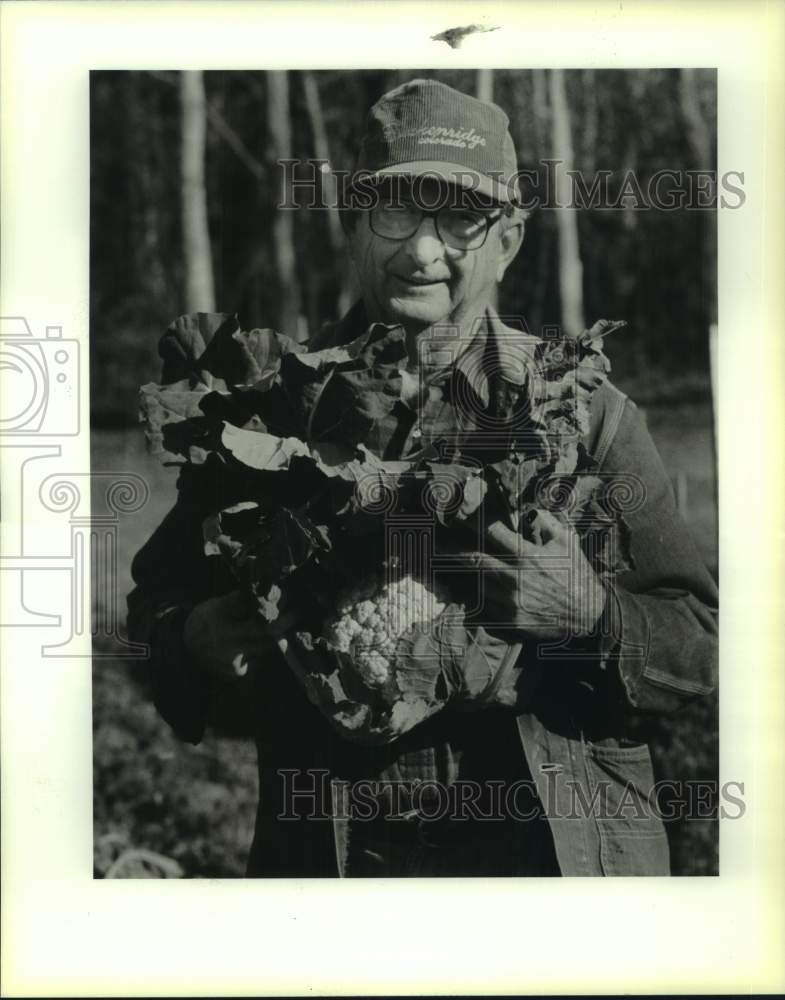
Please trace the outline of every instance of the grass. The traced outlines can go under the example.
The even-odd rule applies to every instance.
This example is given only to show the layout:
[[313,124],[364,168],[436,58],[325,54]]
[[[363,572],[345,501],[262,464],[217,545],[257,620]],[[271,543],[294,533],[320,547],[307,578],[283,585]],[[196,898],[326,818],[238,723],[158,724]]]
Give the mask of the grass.
[[[132,849],[143,849],[176,861],[184,877],[241,877],[252,836],[258,789],[255,749],[251,742],[209,735],[197,748],[177,741],[149,703],[142,666],[128,661],[95,658],[93,675],[95,875],[101,877]],[[705,563],[716,573],[716,520],[710,407],[702,401],[679,405],[648,404],[645,410],[648,424],[668,470],[680,491],[685,516]],[[137,514],[121,515],[118,541],[119,593],[123,599],[131,586],[130,559],[168,510],[174,498],[175,470],[163,468],[146,453],[141,430],[97,431],[93,433],[92,469],[116,473],[133,472],[144,477],[151,489],[147,505]],[[654,724],[650,736],[657,776],[682,781],[717,780],[717,702],[712,699],[694,705],[679,716]],[[715,820],[677,821],[668,825],[674,874],[711,874],[717,871],[717,825]],[[153,876],[163,874],[154,865],[125,868],[125,874]]]
[[[93,669],[94,860],[94,873],[100,877],[128,850],[143,848],[177,861],[186,877],[242,877],[252,837],[258,787],[255,746],[250,742],[209,736],[197,747],[177,741],[148,700],[144,665],[131,661],[95,658]],[[94,431],[92,439],[92,469],[141,475],[149,485],[150,497],[145,507],[135,515],[121,516],[118,543],[118,591],[122,598],[131,589],[130,560],[171,506],[175,496],[176,469],[166,468],[146,453],[142,431]]]

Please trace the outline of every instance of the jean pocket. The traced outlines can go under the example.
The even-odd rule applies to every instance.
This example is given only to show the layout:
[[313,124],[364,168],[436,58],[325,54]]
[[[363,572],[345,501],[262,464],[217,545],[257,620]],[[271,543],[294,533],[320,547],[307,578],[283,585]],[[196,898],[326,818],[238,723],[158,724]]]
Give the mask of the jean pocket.
[[589,743],[587,747],[587,767],[599,833],[601,864],[605,875],[670,875],[670,864],[667,837],[656,803],[652,762],[648,746],[642,745],[620,747],[600,746]]

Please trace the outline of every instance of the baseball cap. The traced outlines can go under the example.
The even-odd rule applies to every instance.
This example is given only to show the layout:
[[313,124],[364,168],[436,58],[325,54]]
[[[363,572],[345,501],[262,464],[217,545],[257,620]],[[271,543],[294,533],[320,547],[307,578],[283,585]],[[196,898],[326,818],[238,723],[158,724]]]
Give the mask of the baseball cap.
[[428,79],[414,79],[388,92],[370,109],[353,176],[354,185],[361,178],[377,180],[392,176],[429,176],[458,186],[500,203],[517,203],[521,199],[517,181],[517,158],[507,115],[499,106],[467,95],[443,83]]

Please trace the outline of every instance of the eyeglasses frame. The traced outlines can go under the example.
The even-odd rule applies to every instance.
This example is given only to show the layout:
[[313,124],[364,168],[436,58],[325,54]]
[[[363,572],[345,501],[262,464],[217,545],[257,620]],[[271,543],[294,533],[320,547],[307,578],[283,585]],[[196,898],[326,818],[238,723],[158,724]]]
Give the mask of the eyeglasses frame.
[[439,227],[439,214],[446,209],[454,207],[449,205],[443,205],[435,209],[425,209],[414,206],[420,213],[420,217],[415,228],[407,236],[393,237],[378,233],[373,224],[373,213],[378,207],[378,203],[368,210],[370,230],[378,237],[393,242],[405,242],[417,233],[425,218],[432,216],[434,220],[434,227],[439,240],[446,246],[452,249],[467,252],[471,252],[481,249],[485,244],[491,229],[505,214],[509,214],[507,208],[500,208],[491,215],[471,208],[470,211],[477,211],[483,218],[486,224],[485,232],[481,243],[472,247],[455,247],[444,238]]

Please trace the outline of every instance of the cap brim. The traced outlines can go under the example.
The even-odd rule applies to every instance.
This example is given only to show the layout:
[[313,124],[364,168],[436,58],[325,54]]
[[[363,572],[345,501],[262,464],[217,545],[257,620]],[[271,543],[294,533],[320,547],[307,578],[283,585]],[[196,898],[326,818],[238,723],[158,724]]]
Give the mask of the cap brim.
[[429,176],[441,181],[461,187],[500,203],[514,203],[517,199],[508,185],[470,168],[463,164],[457,164],[441,161],[412,161],[393,165],[374,172],[361,172],[363,176],[371,179],[399,175],[411,177],[420,176]]

